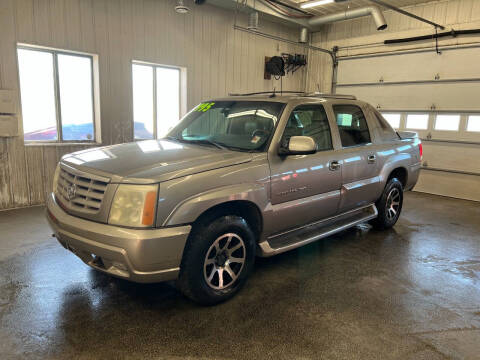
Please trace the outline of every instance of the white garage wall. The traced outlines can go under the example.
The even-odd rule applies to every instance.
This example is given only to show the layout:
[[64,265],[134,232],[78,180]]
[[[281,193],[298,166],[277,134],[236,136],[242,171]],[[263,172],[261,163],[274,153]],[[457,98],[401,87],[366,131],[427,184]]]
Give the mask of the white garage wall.
[[[480,150],[480,133],[466,133],[465,128],[468,114],[480,112],[478,97],[480,90],[478,59],[480,59],[480,36],[462,36],[455,38],[444,38],[439,40],[439,46],[453,48],[438,55],[434,51],[435,44],[432,40],[393,45],[383,45],[383,40],[433,34],[431,26],[391,11],[385,11],[389,30],[381,32],[376,31],[371,18],[367,17],[336,23],[325,27],[323,31],[314,35],[314,45],[329,48],[338,45],[340,62],[336,79],[339,84],[362,84],[362,86],[338,86],[337,93],[352,93],[378,107],[382,111],[402,111],[402,124],[401,129],[405,129],[405,118],[408,111],[428,113],[430,117],[428,130],[419,132],[424,139],[424,169],[415,190],[423,192],[480,201],[480,175]],[[480,29],[480,0],[443,0],[404,8],[416,14],[446,26],[446,30]],[[441,132],[433,130],[436,113],[458,113],[462,118],[459,132]],[[331,91],[333,72],[324,64],[325,73],[317,79],[307,78],[307,86],[311,91],[320,84],[323,91]],[[433,80],[438,73],[441,79],[464,79],[451,83],[414,83]],[[381,85],[380,81],[394,83],[390,85]],[[410,80],[411,84],[394,84]],[[403,54],[390,56],[399,52]]]
[[[480,111],[480,103],[477,98],[480,91],[480,75],[479,71],[480,57],[480,44],[478,47],[468,48],[453,47],[449,49],[444,49],[440,56],[434,51],[409,52],[402,54],[391,53],[380,56],[355,56],[339,61],[336,88],[338,92],[346,92],[353,93],[364,100],[370,102],[379,109],[394,110],[429,110],[433,108],[439,111]],[[454,96],[461,93],[463,96]]]
[[[139,60],[168,65],[181,66],[187,68],[187,99],[189,108],[203,99],[224,95],[230,92],[241,92],[270,89],[274,86],[279,90],[280,84],[274,80],[269,81],[263,80],[264,57],[287,52],[303,53],[303,48],[263,38],[233,30],[233,12],[208,5],[195,6],[192,0],[185,1],[192,11],[184,16],[174,12],[175,0],[0,0],[0,88],[19,90],[15,44],[22,43],[99,54],[102,141],[104,145],[132,141],[132,124],[131,60]],[[82,149],[82,146],[24,146],[22,137],[0,138],[0,209],[40,204],[44,202],[45,194],[50,191],[52,177],[56,163],[63,154]],[[261,19],[260,24],[262,31],[296,41],[299,31],[277,24],[269,23]],[[304,89],[305,71],[301,69],[283,80],[283,89]],[[240,18],[241,26],[246,23],[245,18]]]
[[[388,24],[387,30],[377,31],[370,16],[335,23],[323,27],[321,31],[314,33],[312,40],[313,45],[329,49],[339,46],[338,56],[368,55],[378,53],[391,52],[399,50],[430,49],[434,48],[434,41],[426,41],[395,45],[383,45],[383,40],[424,35],[431,35],[433,31],[431,26],[387,9],[384,14]],[[405,7],[405,10],[426,18],[446,26],[446,32],[452,28],[459,30],[465,29],[480,28],[480,0],[441,0],[428,2],[414,6]],[[311,91],[316,90],[320,86],[321,90],[327,92],[331,90],[332,80],[332,69],[330,59],[326,56],[310,64],[313,68],[307,76],[307,88]],[[439,40],[440,46],[476,43],[480,41],[480,36],[464,36],[453,39],[445,38]],[[317,71],[319,63],[322,71]]]

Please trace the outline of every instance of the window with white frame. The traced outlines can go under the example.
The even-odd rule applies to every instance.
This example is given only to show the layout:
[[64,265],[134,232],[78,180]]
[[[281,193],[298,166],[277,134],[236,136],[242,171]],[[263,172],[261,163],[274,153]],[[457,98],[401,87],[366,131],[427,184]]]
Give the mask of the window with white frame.
[[470,115],[469,117],[468,115],[467,127],[467,131],[470,132],[480,132],[480,115]]
[[473,142],[478,143],[479,140],[478,135],[480,132],[480,113],[465,113],[461,111],[456,112],[452,111],[436,112],[424,113],[409,111],[402,112],[385,110],[381,115],[397,130],[403,131],[403,130],[419,132],[421,137],[426,140],[441,141],[446,141]]
[[382,115],[387,122],[395,129],[399,129],[400,127],[401,114],[395,113],[382,113]]
[[407,116],[406,127],[407,129],[422,130],[427,130],[428,128],[429,118],[429,114],[408,114]]
[[153,64],[134,62],[132,66],[133,100],[134,130],[134,136],[135,140],[146,139],[161,138],[173,127],[177,124],[180,118],[182,105],[181,86],[181,68],[169,67]]
[[81,54],[60,50],[19,45],[17,48],[23,125],[25,141],[64,142],[93,142],[97,140],[95,114],[96,92],[94,88],[94,55]]
[[446,131],[457,131],[459,130],[460,120],[460,115],[438,114],[439,115],[436,115],[434,130]]

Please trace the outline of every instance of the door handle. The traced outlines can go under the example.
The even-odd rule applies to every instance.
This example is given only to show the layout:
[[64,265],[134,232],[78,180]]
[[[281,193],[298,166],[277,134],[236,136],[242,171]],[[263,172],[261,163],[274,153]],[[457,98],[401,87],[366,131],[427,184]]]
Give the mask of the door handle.
[[331,161],[329,167],[329,168],[331,171],[335,171],[339,169],[340,169],[340,163],[337,161]]
[[374,155],[369,155],[367,159],[367,161],[370,165],[371,164],[375,163],[376,159],[376,156]]

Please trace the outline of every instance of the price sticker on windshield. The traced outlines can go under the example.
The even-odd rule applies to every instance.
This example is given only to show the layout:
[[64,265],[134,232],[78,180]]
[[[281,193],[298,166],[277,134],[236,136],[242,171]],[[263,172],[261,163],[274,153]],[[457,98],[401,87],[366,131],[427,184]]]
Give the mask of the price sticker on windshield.
[[214,104],[215,106],[215,102],[212,102],[208,103],[203,103],[198,106],[195,110],[195,111],[200,112],[207,112]]

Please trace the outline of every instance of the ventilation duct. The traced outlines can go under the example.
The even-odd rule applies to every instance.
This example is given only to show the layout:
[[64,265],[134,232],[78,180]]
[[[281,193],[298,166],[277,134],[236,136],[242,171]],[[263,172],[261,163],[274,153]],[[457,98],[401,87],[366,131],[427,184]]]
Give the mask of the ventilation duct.
[[247,28],[251,30],[256,30],[260,27],[258,26],[259,22],[259,15],[257,11],[255,11],[251,13],[250,12],[248,20],[248,24]]
[[176,12],[181,14],[185,14],[189,12],[189,8],[186,6],[184,4],[183,0],[177,0],[177,5],[175,6],[175,10]]
[[322,16],[314,17],[308,20],[308,24],[313,27],[319,26],[324,24],[366,16],[371,15],[375,23],[377,30],[383,30],[387,28],[387,24],[382,12],[379,7],[375,6],[369,6],[361,8],[349,10],[349,9],[343,12]]
[[383,15],[379,7],[374,5],[352,10],[347,10],[343,12],[321,16],[317,16],[309,18],[296,18],[284,15],[264,0],[258,0],[254,6],[254,0],[208,0],[207,3],[221,7],[230,9],[235,11],[238,10],[249,13],[252,11],[257,11],[270,17],[271,19],[303,28],[306,28],[310,31],[318,31],[318,27],[324,24],[361,17],[366,16],[372,16],[376,25],[377,30],[383,30],[387,28],[387,24]]
[[303,27],[300,31],[299,42],[302,43],[308,43],[309,33],[309,32],[308,28]]

